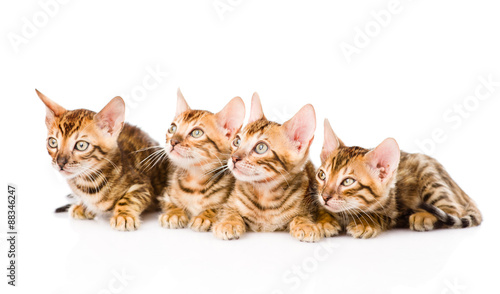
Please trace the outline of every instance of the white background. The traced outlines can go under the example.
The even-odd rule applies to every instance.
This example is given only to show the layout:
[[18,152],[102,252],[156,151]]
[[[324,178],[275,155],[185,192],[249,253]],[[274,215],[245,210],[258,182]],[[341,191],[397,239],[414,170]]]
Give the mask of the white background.
[[[2,157],[1,180],[5,196],[7,181],[19,185],[19,204],[18,287],[6,286],[6,198],[1,203],[0,289],[4,293],[230,293],[492,293],[498,291],[498,249],[499,165],[500,87],[496,86],[485,101],[473,97],[482,77],[500,81],[499,1],[402,1],[383,26],[374,24],[375,15],[389,6],[390,0],[364,1],[129,1],[70,1],[61,5],[45,20],[39,1],[3,1],[0,7],[1,39],[0,47]],[[315,106],[318,119],[316,138],[310,155],[317,165],[323,137],[322,120],[327,117],[338,135],[346,144],[373,147],[387,137],[395,137],[403,150],[414,152],[427,152],[442,162],[461,187],[475,199],[484,215],[484,224],[478,228],[420,233],[403,230],[390,231],[372,240],[359,240],[343,236],[312,244],[298,242],[285,233],[249,233],[239,240],[228,242],[216,240],[211,233],[196,233],[189,230],[166,230],[159,227],[155,215],[146,216],[139,231],[128,233],[114,232],[105,220],[77,221],[53,213],[54,208],[66,203],[67,185],[51,168],[45,146],[44,107],[35,94],[35,87],[68,109],[83,108],[99,111],[113,96],[122,95],[128,102],[127,121],[140,126],[161,142],[174,113],[177,86],[181,88],[192,108],[219,111],[233,96],[241,96],[249,109],[250,97],[255,90],[260,94],[266,115],[282,122],[308,102]],[[353,42],[368,25],[371,35],[348,60],[340,47]],[[143,81],[156,67],[163,73],[155,80],[148,80],[150,90],[141,90]],[[433,149],[419,147],[418,142],[430,139],[433,133],[440,133]],[[219,15],[213,3],[230,3],[232,9]],[[453,112],[454,106],[466,103],[469,110],[463,117]],[[28,34],[25,23],[35,18],[38,26]],[[120,283],[115,276],[123,271],[133,277]],[[12,45],[13,36],[26,39],[19,45]]]

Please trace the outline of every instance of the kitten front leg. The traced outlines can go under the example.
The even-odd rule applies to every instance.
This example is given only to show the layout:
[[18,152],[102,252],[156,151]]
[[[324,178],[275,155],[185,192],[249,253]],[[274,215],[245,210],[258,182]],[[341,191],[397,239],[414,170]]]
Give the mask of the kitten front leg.
[[209,231],[212,225],[216,220],[216,213],[213,209],[209,209],[204,211],[198,215],[192,218],[192,219],[189,224],[189,227],[195,231],[201,232],[205,232]]
[[126,194],[117,202],[114,209],[114,213],[110,220],[111,227],[120,231],[132,231],[137,229],[140,225],[140,214],[150,205],[152,200],[151,195],[151,189],[145,184],[137,184],[130,187]]
[[235,210],[228,208],[224,208],[220,214],[219,220],[214,224],[213,228],[213,232],[216,237],[223,240],[228,240],[239,239],[241,235],[245,232],[246,228],[245,222],[240,214]]
[[347,234],[352,236],[352,237],[365,239],[370,238],[376,237],[383,231],[387,228],[388,224],[386,223],[386,219],[378,215],[374,214],[367,213],[363,213],[352,218],[346,228]]
[[90,220],[95,218],[95,214],[92,212],[88,210],[88,208],[81,203],[77,204],[74,204],[70,206],[69,210],[69,214],[70,214],[72,218],[82,220]]
[[334,216],[333,216],[324,209],[320,209],[318,214],[318,218],[316,223],[322,235],[322,237],[330,237],[337,236],[341,232],[342,228],[338,221],[336,220]]
[[309,216],[297,216],[291,221],[290,225],[290,234],[297,239],[301,241],[310,242],[316,242],[320,240],[325,233],[321,231],[320,227],[312,221]]
[[159,222],[162,227],[170,229],[177,229],[186,227],[189,219],[185,211],[172,203],[169,198],[168,194],[165,193],[164,196],[159,199],[161,208],[163,212],[159,217]]

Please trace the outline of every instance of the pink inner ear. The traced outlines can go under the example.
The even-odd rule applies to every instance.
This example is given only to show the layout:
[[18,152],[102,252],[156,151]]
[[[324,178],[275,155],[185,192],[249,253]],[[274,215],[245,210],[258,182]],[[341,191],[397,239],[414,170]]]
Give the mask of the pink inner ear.
[[124,124],[125,106],[124,102],[122,98],[117,96],[110,101],[95,117],[96,122],[99,127],[103,130],[111,135],[113,135],[120,131]]
[[217,122],[226,132],[224,135],[228,138],[232,137],[236,131],[240,129],[243,123],[245,115],[245,107],[243,101],[240,97],[235,97],[218,113],[216,114]]
[[384,181],[392,176],[394,172],[397,168],[399,164],[400,158],[400,150],[398,145],[396,141],[392,138],[388,138],[373,150],[367,153],[367,157],[371,166],[379,170],[379,178]]
[[340,141],[334,132],[328,120],[326,119],[325,118],[324,125],[324,141],[320,157],[322,161],[325,161],[331,153],[332,153],[341,145]]
[[311,138],[310,134],[311,132],[309,131],[311,130],[306,127],[299,127],[295,132],[293,140],[297,142],[299,142],[299,150],[305,145],[310,145],[308,144]]
[[265,118],[263,111],[262,106],[259,95],[255,92],[252,97],[251,104],[250,114],[249,118],[248,123],[249,124],[263,118]]
[[190,108],[181,91],[180,92],[180,88],[178,88],[177,93],[177,101],[176,112],[175,117],[188,110],[190,110]]
[[316,120],[315,116],[314,109],[311,105],[306,105],[291,119],[283,124],[284,129],[285,128],[288,138],[292,140],[297,147],[300,152],[304,147],[308,147],[312,141],[316,125]]

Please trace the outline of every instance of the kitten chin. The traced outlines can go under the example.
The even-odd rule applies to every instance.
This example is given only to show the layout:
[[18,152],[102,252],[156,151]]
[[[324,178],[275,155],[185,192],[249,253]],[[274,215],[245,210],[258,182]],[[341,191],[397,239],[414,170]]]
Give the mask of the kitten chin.
[[[239,181],[246,182],[251,182],[255,183],[262,182],[267,178],[265,175],[261,175],[257,173],[255,173],[255,169],[254,166],[250,165],[241,164],[236,164],[231,160],[229,160],[228,164],[228,168],[232,173],[235,178]],[[274,180],[275,176],[270,178]]]

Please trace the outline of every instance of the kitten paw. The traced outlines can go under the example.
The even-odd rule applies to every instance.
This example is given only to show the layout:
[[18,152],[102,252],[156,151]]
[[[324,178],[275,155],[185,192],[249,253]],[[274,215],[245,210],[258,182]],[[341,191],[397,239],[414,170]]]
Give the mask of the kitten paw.
[[73,205],[69,208],[69,212],[72,218],[82,220],[90,220],[95,218],[95,214],[87,209],[84,205],[80,204],[75,204],[77,205]]
[[319,226],[311,223],[301,223],[299,224],[291,225],[290,228],[290,234],[295,238],[301,241],[308,242],[316,242],[320,240],[324,234],[321,230]]
[[185,228],[188,222],[188,218],[186,214],[183,210],[179,208],[174,208],[176,209],[171,209],[164,213],[159,216],[159,222],[162,227],[170,229],[174,229]]
[[245,228],[243,223],[238,222],[219,222],[214,225],[213,230],[215,237],[216,237],[223,240],[230,240],[239,239],[241,235],[245,232]]
[[337,236],[342,231],[342,227],[341,226],[335,219],[332,218],[327,221],[318,221],[317,225],[323,237],[330,237]]
[[362,224],[358,224],[352,223],[347,226],[347,234],[350,235],[355,238],[360,238],[364,239],[371,238],[375,237],[381,233],[382,231],[379,227],[361,223]]
[[429,231],[434,229],[435,224],[438,220],[435,216],[427,212],[419,212],[412,214],[409,218],[409,222],[410,228],[411,230],[420,231]]
[[213,221],[212,218],[210,218],[202,214],[200,214],[192,219],[189,224],[188,226],[193,230],[199,232],[205,232],[209,231]]
[[129,214],[122,213],[115,215],[110,219],[110,223],[111,227],[117,230],[122,231],[133,231],[137,229],[140,225],[140,221],[138,216],[131,215]]
[[339,223],[319,223],[318,226],[319,229],[322,234],[322,236],[327,238],[339,235],[342,229]]

